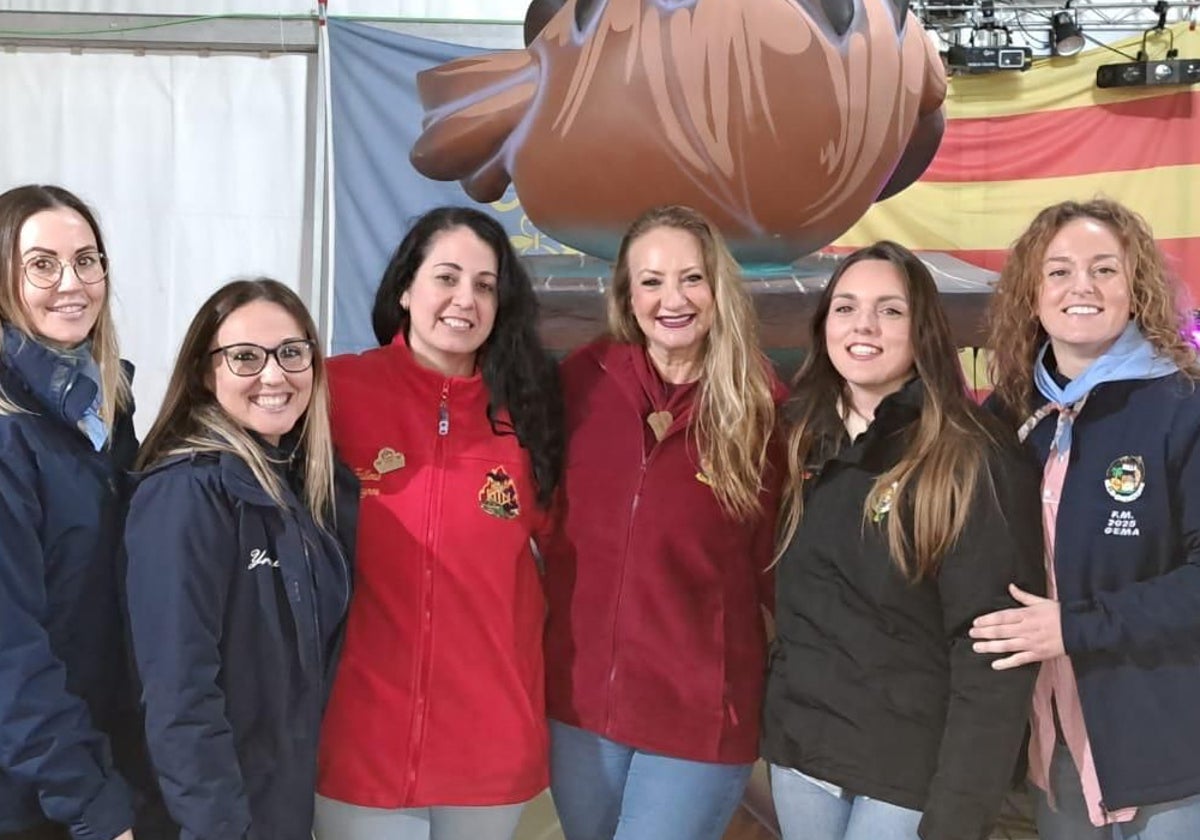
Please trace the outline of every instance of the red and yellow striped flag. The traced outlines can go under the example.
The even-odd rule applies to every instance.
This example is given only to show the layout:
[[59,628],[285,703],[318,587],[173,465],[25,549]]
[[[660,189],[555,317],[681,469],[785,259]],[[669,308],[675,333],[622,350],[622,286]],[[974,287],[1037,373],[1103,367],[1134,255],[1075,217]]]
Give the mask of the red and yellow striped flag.
[[[1027,72],[952,77],[946,102],[947,130],[938,154],[920,181],[893,198],[875,206],[832,247],[839,249],[863,246],[880,239],[892,239],[917,250],[946,251],[976,265],[999,270],[1009,246],[1042,207],[1067,199],[1084,200],[1101,195],[1121,201],[1141,213],[1150,223],[1171,268],[1189,287],[1193,301],[1200,301],[1200,87],[1166,86],[1101,90],[1094,86],[1097,66],[1127,60],[1107,49],[1098,48],[1070,58],[1040,60]],[[1180,57],[1200,58],[1200,34],[1185,23],[1170,26]],[[1151,56],[1164,56],[1169,35],[1156,32],[1148,41]],[[1112,45],[1133,56],[1141,46],[1141,37]]]

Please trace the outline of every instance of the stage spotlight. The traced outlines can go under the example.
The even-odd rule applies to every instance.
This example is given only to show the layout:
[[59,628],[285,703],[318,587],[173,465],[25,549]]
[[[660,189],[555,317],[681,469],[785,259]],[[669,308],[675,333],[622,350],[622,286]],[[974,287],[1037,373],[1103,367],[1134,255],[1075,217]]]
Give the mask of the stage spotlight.
[[1085,41],[1082,31],[1069,7],[1068,2],[1067,7],[1053,15],[1051,21],[1050,40],[1053,51],[1057,56],[1068,57],[1076,55],[1082,51],[1085,45]]

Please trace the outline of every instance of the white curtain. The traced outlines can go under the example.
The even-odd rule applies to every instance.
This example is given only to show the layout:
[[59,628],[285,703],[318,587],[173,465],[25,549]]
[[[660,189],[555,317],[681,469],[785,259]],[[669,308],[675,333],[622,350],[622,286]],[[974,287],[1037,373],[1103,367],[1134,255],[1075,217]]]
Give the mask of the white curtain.
[[[233,13],[250,14],[306,14],[316,10],[316,0],[0,0],[0,10],[23,11],[60,11],[117,14],[126,13],[168,15],[212,15]],[[527,0],[329,0],[329,14],[432,18],[463,20],[523,20],[528,4]]]
[[57,183],[77,193],[97,211],[109,255],[123,355],[136,364],[137,427],[144,434],[157,411],[180,340],[201,301],[233,276],[264,274],[311,292],[311,279],[299,276],[311,253],[310,224],[303,218],[310,174],[307,79],[309,57],[145,55],[22,49],[0,53],[0,110],[5,117],[0,137],[0,191],[25,183]]

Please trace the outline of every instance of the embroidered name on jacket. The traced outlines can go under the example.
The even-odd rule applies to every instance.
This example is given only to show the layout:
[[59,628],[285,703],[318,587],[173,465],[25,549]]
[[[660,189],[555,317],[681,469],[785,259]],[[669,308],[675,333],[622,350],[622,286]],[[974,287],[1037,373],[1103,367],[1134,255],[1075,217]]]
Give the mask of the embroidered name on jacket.
[[514,519],[520,514],[520,508],[516,486],[502,465],[497,466],[486,474],[485,482],[478,495],[479,505],[484,512],[501,519]]
[[1137,520],[1131,510],[1111,510],[1104,531],[1105,535],[1126,536],[1141,536]]
[[263,566],[275,568],[279,568],[279,561],[271,559],[265,549],[253,549],[250,553],[250,560],[247,568],[250,570]]

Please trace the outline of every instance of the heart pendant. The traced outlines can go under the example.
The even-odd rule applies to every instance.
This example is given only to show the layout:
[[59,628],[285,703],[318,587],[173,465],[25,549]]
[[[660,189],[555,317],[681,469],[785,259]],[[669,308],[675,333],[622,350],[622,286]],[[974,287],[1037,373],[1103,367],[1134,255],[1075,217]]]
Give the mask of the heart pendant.
[[674,417],[670,411],[662,410],[653,412],[647,416],[646,421],[654,433],[656,440],[661,441],[673,423]]

